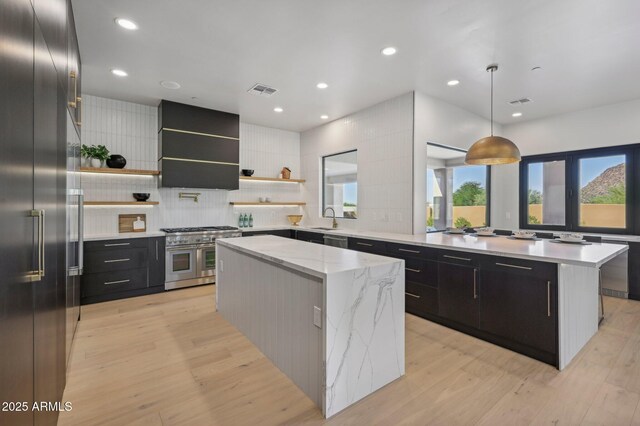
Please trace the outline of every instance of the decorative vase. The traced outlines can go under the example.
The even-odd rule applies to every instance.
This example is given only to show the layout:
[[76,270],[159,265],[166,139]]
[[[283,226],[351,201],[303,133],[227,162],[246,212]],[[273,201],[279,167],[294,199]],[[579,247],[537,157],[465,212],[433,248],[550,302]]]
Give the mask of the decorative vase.
[[99,159],[95,158],[91,158],[90,161],[91,167],[95,168],[99,168],[102,167],[102,161]]
[[106,163],[109,168],[113,168],[120,169],[124,168],[126,164],[126,159],[121,155],[114,154],[109,157],[106,161]]

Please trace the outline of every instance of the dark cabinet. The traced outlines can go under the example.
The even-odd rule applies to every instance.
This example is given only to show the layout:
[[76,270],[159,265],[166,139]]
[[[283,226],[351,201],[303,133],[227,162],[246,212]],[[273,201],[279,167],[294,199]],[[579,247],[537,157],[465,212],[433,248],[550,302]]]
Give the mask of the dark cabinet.
[[365,239],[357,238],[349,238],[348,243],[348,248],[352,250],[360,251],[375,254],[384,255],[386,252],[386,246],[385,242],[376,240]]
[[159,125],[158,144],[160,177],[158,181],[160,187],[204,188],[234,190],[239,188],[239,115],[162,100],[158,108],[158,121]]
[[413,282],[407,281],[405,284],[405,310],[410,313],[420,316],[425,315],[438,315],[439,311],[438,289],[433,287]]
[[[36,267],[37,242],[33,239],[37,232],[38,218],[28,216],[33,207],[33,154],[34,62],[32,54],[34,29],[33,9],[29,0],[16,0],[9,2],[3,2],[0,17],[0,38],[3,42],[0,48],[0,121],[0,135],[3,151],[0,157],[0,199],[9,201],[0,210],[0,272],[2,277],[0,287],[0,401],[26,401],[30,407],[34,400],[33,388],[34,382],[34,323],[33,290],[35,286],[28,282]],[[34,425],[34,412],[30,410],[22,412],[0,410],[0,425]],[[18,55],[15,50],[9,46],[20,46]]]
[[[75,30],[75,22],[71,2],[68,2],[67,19],[71,28],[66,35],[66,50],[67,66],[65,70],[65,78],[64,78],[67,95],[67,104],[75,127],[78,134],[81,123],[82,108],[81,87],[81,62],[77,37]],[[36,2],[43,0],[35,0]]]
[[81,304],[87,304],[136,296],[164,291],[165,269],[165,260],[164,253],[165,237],[149,238],[139,238],[93,241],[85,243],[84,273],[82,277],[81,292]]
[[154,237],[148,239],[148,283],[149,287],[155,287],[159,286],[164,287],[165,281],[165,237]]
[[295,231],[288,229],[278,229],[280,230],[257,231],[243,231],[241,236],[245,237],[259,235],[271,235],[278,236],[286,238],[293,238]]
[[484,265],[481,271],[480,303],[481,313],[480,329],[550,354],[555,354],[557,345],[557,282],[553,267],[556,265],[522,261],[515,262],[515,259],[497,259]]
[[628,260],[628,288],[629,286],[628,295],[629,299],[636,300],[640,300],[640,242],[629,241]]
[[479,294],[478,269],[473,266],[461,265],[453,263],[439,262],[438,267],[439,315],[447,319],[457,323],[472,327],[477,328],[479,323]]
[[298,240],[315,243],[324,245],[324,241],[323,234],[314,232],[296,230],[296,239]]

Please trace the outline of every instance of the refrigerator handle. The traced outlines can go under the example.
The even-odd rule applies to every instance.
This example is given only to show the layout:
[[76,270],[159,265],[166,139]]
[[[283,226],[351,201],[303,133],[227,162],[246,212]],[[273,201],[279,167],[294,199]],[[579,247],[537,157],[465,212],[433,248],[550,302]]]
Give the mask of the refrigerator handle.
[[84,191],[79,189],[78,198],[78,262],[78,275],[83,275],[84,257]]

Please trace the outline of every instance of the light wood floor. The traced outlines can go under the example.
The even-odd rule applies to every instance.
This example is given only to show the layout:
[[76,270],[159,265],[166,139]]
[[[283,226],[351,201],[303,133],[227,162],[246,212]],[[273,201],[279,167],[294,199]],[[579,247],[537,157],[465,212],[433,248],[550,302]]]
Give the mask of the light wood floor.
[[82,307],[82,316],[72,354],[69,376],[64,398],[73,403],[73,411],[60,413],[59,425],[236,425],[315,424],[357,425],[436,424],[444,425],[595,424],[619,425],[640,424],[640,302],[605,298],[606,318],[599,332],[565,371],[559,372],[547,365],[410,315],[406,316],[406,375],[326,422],[312,402],[235,329],[214,311],[214,287],[206,286]]

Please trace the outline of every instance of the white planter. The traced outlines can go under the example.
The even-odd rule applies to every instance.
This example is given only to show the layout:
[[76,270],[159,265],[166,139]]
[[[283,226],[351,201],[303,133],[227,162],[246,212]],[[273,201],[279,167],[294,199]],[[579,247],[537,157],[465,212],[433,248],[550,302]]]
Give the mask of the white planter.
[[92,157],[90,161],[91,167],[98,168],[102,167],[102,161],[99,159],[93,158]]

